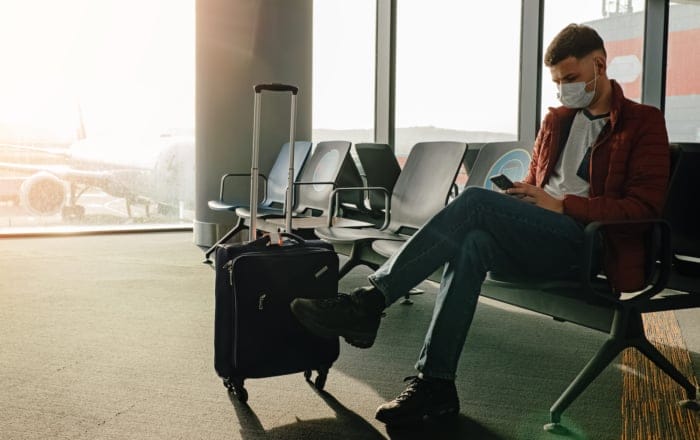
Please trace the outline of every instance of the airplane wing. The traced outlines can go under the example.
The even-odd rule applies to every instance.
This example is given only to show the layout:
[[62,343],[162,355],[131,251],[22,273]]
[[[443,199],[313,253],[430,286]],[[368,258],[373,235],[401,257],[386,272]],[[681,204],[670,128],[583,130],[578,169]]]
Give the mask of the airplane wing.
[[141,169],[80,170],[66,165],[41,165],[0,162],[0,170],[5,170],[33,175],[39,173],[49,173],[70,184],[98,188],[106,193],[115,197],[134,199],[143,196],[134,192],[133,188],[143,187],[143,194],[148,193],[149,184],[149,171]]
[[[184,141],[162,140],[155,142],[142,143],[127,141],[126,145],[138,153],[128,154],[130,150],[124,152],[124,144],[119,143],[118,148],[105,148],[111,144],[99,144],[100,148],[92,148],[92,144],[76,143],[69,148],[46,148],[0,143],[0,150],[4,149],[9,153],[0,155],[0,173],[12,174],[19,196],[20,202],[27,207],[36,202],[32,212],[47,215],[55,213],[65,201],[67,207],[74,207],[79,197],[89,188],[98,189],[109,195],[127,200],[127,209],[131,203],[147,203],[156,202],[160,205],[178,206],[177,202],[193,199],[187,191],[193,187],[194,163],[194,143],[190,140]],[[18,155],[9,150],[19,151],[22,161],[16,161],[10,157]],[[119,154],[102,154],[113,150]],[[124,162],[127,157],[130,163]]]
[[38,153],[43,153],[48,155],[59,156],[65,158],[70,158],[68,151],[64,148],[37,147],[24,145],[10,144],[0,143],[0,147],[2,148]]
[[61,165],[45,165],[25,164],[4,162],[0,162],[0,170],[6,170],[20,172],[30,173],[34,173],[42,171],[47,171],[56,174],[60,173],[68,167]]

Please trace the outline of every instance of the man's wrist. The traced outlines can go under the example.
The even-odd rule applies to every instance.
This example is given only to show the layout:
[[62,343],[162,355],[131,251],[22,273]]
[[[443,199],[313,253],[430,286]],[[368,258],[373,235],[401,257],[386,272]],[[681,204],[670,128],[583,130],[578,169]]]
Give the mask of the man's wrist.
[[559,213],[564,213],[564,200],[562,199],[556,199],[556,211]]

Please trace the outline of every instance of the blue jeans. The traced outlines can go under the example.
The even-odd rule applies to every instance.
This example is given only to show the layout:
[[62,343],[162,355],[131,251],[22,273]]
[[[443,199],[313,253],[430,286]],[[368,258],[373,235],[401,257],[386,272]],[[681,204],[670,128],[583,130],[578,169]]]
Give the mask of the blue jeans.
[[474,187],[466,190],[430,220],[404,244],[402,248],[368,278],[384,295],[388,306],[403,296],[407,291],[424,280],[443,265],[445,266],[430,325],[416,367],[425,376],[454,380],[458,362],[476,306],[482,283],[488,271],[516,276],[538,277],[543,279],[570,278],[575,277],[583,249],[583,226],[568,216],[550,211],[498,192]]

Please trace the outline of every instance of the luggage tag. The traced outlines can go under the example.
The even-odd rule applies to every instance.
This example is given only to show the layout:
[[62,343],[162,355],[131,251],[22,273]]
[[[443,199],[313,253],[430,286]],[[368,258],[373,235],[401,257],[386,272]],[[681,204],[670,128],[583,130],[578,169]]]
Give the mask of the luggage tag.
[[271,246],[282,246],[283,244],[283,239],[279,232],[279,230],[268,233],[270,234],[269,235],[269,240],[270,238],[268,245]]

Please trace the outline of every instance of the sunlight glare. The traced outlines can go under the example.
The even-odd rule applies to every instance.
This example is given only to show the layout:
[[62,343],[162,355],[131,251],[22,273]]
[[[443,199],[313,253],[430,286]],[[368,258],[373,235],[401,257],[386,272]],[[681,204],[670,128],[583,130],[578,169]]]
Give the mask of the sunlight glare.
[[194,119],[194,0],[21,0],[0,0],[0,51],[3,55],[4,67],[0,71],[0,138],[3,126],[21,126],[62,137],[74,135],[80,121],[78,106],[82,109],[87,134],[161,133],[171,127],[192,127]]

